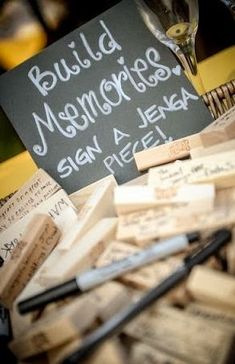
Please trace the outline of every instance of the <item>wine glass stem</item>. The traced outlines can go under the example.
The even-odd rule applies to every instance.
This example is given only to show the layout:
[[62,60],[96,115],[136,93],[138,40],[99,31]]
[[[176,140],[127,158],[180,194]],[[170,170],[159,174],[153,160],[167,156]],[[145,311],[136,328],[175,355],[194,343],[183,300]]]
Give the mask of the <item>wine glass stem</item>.
[[178,57],[184,68],[187,75],[199,94],[201,94],[205,93],[205,89],[198,71],[197,61],[195,51],[195,37],[193,36],[183,43],[178,45],[179,46],[179,50],[177,53]]

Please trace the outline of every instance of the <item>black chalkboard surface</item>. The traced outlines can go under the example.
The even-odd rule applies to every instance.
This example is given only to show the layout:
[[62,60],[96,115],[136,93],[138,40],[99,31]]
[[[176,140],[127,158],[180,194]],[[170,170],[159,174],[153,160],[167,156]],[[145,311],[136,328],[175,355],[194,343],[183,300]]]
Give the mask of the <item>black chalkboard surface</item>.
[[212,120],[208,110],[185,77],[182,70],[169,50],[158,42],[145,26],[135,7],[134,1],[125,0],[50,46],[38,55],[0,77],[0,103],[26,147],[38,165],[43,168],[61,184],[68,193],[72,192],[111,173],[122,183],[139,175],[133,159],[133,152],[158,145],[199,131]]

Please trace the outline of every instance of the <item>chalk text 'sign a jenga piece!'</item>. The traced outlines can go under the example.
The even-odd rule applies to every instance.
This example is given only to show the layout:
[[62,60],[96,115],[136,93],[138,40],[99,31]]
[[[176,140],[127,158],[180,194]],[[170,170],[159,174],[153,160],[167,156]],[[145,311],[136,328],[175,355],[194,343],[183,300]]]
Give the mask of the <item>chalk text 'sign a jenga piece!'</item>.
[[104,218],[95,224],[83,237],[73,244],[73,246],[61,256],[60,260],[54,264],[48,272],[47,271],[46,279],[56,284],[58,280],[62,280],[70,277],[86,269],[91,268],[94,263],[99,256],[105,249],[113,238],[115,233],[117,222],[117,218]]
[[235,138],[235,106],[234,106],[221,116],[212,123],[210,124],[200,132],[200,136],[203,146],[207,147],[213,145],[230,140],[234,138]]
[[235,139],[234,139],[221,143],[208,147],[202,147],[193,149],[190,151],[190,155],[192,159],[204,157],[216,154],[221,153],[228,151],[231,151],[235,149]]
[[235,186],[235,151],[233,150],[215,155],[200,158],[192,160],[182,161],[163,166],[152,168],[149,171],[149,177],[148,181],[149,185],[158,187],[163,185],[172,186],[178,186],[187,183],[214,183],[217,188],[225,188]]
[[190,156],[190,150],[202,146],[199,134],[194,134],[189,136],[164,144],[145,150],[135,153],[134,156],[137,167],[139,171],[142,171],[152,167],[171,162],[180,159]]
[[233,334],[225,329],[218,328],[204,320],[194,316],[182,310],[164,305],[160,305],[158,311],[154,316],[147,314],[143,314],[137,319],[125,327],[123,331],[128,335],[152,347],[167,353],[184,362],[192,364],[231,364],[234,357],[234,338]]
[[212,305],[212,306],[230,310],[235,312],[235,280],[234,276],[226,274],[226,273],[211,269],[205,266],[197,266],[193,268],[187,281],[186,287],[191,296],[196,300],[200,301],[200,302]]
[[64,343],[74,338],[79,338],[84,331],[92,324],[96,316],[96,312],[95,303],[88,297],[85,296],[75,300],[70,303],[55,310],[45,317],[35,321],[28,330],[19,337],[13,340],[10,344],[11,349],[18,359],[24,359],[51,349]]
[[7,228],[13,223],[19,220],[26,215],[33,209],[39,205],[50,197],[61,188],[57,182],[53,179],[43,170],[39,169],[0,209],[0,232]]
[[215,195],[214,184],[192,184],[190,185],[184,185],[177,187],[161,188],[157,188],[150,186],[120,186],[114,189],[114,203],[118,214],[124,214],[145,209],[147,209],[159,206],[191,203],[195,205],[203,204],[204,209],[209,206],[213,209],[213,203]]
[[79,213],[78,217],[79,219],[77,223],[71,231],[63,240],[60,245],[60,249],[68,250],[75,242],[79,239],[92,227],[101,219],[103,218],[116,216],[116,214],[113,202],[113,191],[117,184],[116,180],[113,178],[108,178],[98,185],[91,194],[84,205]]
[[[10,226],[4,231],[0,232],[0,255],[4,260],[4,265],[10,258],[11,254],[13,250],[20,240],[25,230],[27,225],[35,214],[46,214],[52,218],[56,223],[60,230],[62,234],[67,230],[68,224],[63,215],[65,210],[68,208],[74,209],[72,203],[68,197],[64,190],[59,190],[52,196],[42,203],[28,214],[24,217]],[[76,219],[76,211],[70,211],[70,221]]]
[[10,259],[7,263],[1,270],[0,293],[0,302],[7,307],[11,307],[13,302],[32,277],[38,268],[43,262],[58,242],[60,237],[60,231],[51,218],[45,215],[35,215],[28,226],[26,231],[18,244],[14,249]]

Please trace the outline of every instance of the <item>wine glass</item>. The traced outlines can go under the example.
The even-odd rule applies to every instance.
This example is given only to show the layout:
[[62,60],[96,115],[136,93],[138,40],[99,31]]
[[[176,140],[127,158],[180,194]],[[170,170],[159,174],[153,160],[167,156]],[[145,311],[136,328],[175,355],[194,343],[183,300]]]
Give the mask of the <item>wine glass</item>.
[[174,52],[187,74],[190,80],[197,90],[199,94],[203,94],[205,92],[198,70],[195,49],[195,38],[198,26],[198,0],[135,0],[138,9],[146,25],[156,38]]

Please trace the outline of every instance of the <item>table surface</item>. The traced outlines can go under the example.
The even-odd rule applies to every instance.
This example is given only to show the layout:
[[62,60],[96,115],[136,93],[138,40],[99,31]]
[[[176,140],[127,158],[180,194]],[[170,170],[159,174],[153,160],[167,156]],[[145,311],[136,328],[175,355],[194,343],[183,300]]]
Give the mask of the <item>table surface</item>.
[[[232,46],[210,57],[199,63],[199,71],[204,84],[205,90],[207,92],[235,78],[235,46]],[[12,192],[16,191],[37,169],[37,167],[27,151],[26,151],[0,164],[0,198],[3,198]]]

